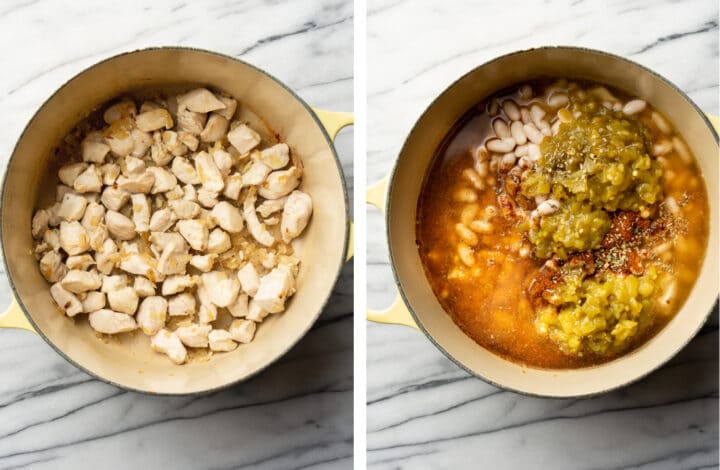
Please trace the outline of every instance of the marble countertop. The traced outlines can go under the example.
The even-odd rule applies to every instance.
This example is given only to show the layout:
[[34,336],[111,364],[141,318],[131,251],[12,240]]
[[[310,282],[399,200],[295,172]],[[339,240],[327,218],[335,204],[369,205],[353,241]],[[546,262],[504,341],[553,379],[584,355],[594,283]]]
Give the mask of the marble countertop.
[[[38,337],[24,331],[0,330],[0,468],[161,468],[184,469],[212,468],[331,469],[352,467],[353,431],[353,325],[352,264],[345,267],[328,307],[312,331],[278,363],[254,379],[224,391],[201,397],[174,398],[154,397],[124,391],[90,378],[62,359]],[[204,48],[239,57],[261,67],[290,86],[312,105],[327,109],[349,111],[353,104],[353,5],[344,0],[299,0],[280,2],[218,0],[203,2],[163,1],[143,2],[147,7],[134,7],[138,2],[15,0],[0,4],[0,42],[4,43],[0,93],[0,153],[3,168],[21,130],[42,101],[64,82],[87,66],[117,53],[150,46],[177,45]],[[336,143],[351,190],[353,169],[352,128],[341,132]],[[5,272],[0,273],[0,306],[11,302]]]
[[[368,466],[374,469],[470,468],[579,470],[632,468],[663,469],[718,468],[718,316],[717,307],[706,327],[671,363],[641,382],[601,397],[579,400],[538,399],[506,392],[469,376],[443,356],[421,333],[404,327],[368,324],[367,390]],[[458,77],[483,62],[504,53],[540,45],[577,45],[606,50],[632,59],[663,74],[685,91],[707,112],[718,114],[718,3],[713,0],[675,2],[641,0],[524,2],[519,0],[444,3],[431,0],[368,0],[368,184],[387,175],[412,124],[432,99]],[[368,207],[368,305],[378,308],[390,304],[395,294],[388,258],[382,215]]]

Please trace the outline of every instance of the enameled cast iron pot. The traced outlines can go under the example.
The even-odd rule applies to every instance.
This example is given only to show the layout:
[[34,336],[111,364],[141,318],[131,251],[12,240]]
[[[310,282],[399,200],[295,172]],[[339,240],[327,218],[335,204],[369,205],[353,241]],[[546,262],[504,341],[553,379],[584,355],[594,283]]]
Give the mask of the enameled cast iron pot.
[[[377,322],[401,324],[418,328],[448,357],[471,374],[504,388],[532,395],[555,397],[578,397],[606,392],[638,380],[661,366],[685,346],[703,325],[718,296],[718,137],[707,117],[682,91],[654,72],[626,59],[599,51],[569,47],[544,47],[505,55],[480,66],[458,79],[433,101],[417,121],[404,143],[392,174],[368,190],[367,201],[385,212],[390,259],[399,294],[392,306],[383,311],[368,311],[368,319]],[[425,276],[417,248],[415,235],[416,207],[425,174],[440,143],[457,121],[476,103],[500,90],[525,81],[545,77],[586,79],[610,85],[646,100],[668,117],[690,146],[700,166],[708,191],[710,228],[709,241],[703,265],[696,284],[685,303],[672,321],[656,336],[635,351],[603,365],[573,370],[552,370],[528,367],[514,363],[484,349],[463,333],[437,301]]]
[[[231,57],[203,50],[168,47],[142,50],[119,55],[103,61],[78,74],[51,96],[34,115],[19,139],[7,166],[2,194],[2,248],[6,269],[15,298],[9,310],[0,317],[0,327],[14,327],[36,332],[67,360],[97,378],[126,389],[157,394],[189,394],[217,390],[253,376],[284,354],[308,331],[320,314],[338,277],[348,251],[349,227],[347,194],[341,168],[332,141],[340,128],[353,122],[350,114],[314,110],[285,85],[256,67]],[[74,320],[61,315],[51,300],[48,284],[42,276],[32,255],[31,218],[39,203],[54,198],[55,183],[50,171],[52,150],[83,117],[110,99],[139,90],[188,85],[203,85],[225,92],[239,100],[240,117],[254,123],[261,133],[265,123],[302,158],[304,173],[301,189],[312,196],[314,204],[313,220],[297,243],[301,266],[297,281],[298,289],[284,313],[268,317],[258,331],[254,341],[230,353],[216,354],[208,361],[176,366],[163,355],[152,351],[147,337],[138,331],[105,341],[98,338],[83,316]]]

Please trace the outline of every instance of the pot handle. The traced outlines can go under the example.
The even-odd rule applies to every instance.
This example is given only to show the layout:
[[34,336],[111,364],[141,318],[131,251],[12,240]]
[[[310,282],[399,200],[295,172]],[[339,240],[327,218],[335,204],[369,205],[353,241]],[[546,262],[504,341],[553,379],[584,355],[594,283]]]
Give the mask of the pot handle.
[[[354,115],[350,112],[337,112],[324,110],[316,108],[312,108],[313,111],[333,142],[334,141],[339,131],[345,127],[354,124]],[[354,225],[351,220],[349,230],[350,231],[346,256],[346,262],[353,258],[354,252]]]
[[23,329],[35,333],[37,333],[23,312],[14,296],[10,305],[6,311],[2,314],[0,314],[0,328],[12,328]]
[[[402,325],[414,328],[419,329],[403,300],[398,292],[395,299],[390,306],[382,310],[378,310],[367,308],[366,315],[367,320],[378,323]],[[389,175],[382,179],[368,188],[366,194],[366,202],[372,205],[384,213],[386,206],[386,197]]]

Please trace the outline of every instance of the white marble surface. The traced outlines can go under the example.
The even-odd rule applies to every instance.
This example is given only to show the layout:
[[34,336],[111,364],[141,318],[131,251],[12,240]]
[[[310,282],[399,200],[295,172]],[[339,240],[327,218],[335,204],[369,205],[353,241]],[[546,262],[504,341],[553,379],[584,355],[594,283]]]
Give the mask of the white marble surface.
[[[283,360],[251,381],[209,396],[181,398],[152,397],[123,391],[92,379],[63,360],[38,337],[22,331],[0,331],[0,468],[158,468],[189,469],[212,468],[323,469],[352,468],[352,333],[352,265],[345,267],[330,304],[315,327]],[[351,2],[340,0],[297,0],[284,2],[240,1],[164,1],[142,2],[15,0],[0,3],[0,41],[3,45],[0,92],[0,158],[4,164],[23,126],[43,100],[66,80],[89,65],[114,54],[147,46],[178,45],[205,48],[243,58],[278,77],[314,106],[337,110],[352,110],[353,9]],[[338,136],[337,146],[349,183],[352,179],[352,129]],[[0,305],[8,305],[10,296],[4,272],[0,276]]]
[[[636,385],[599,398],[580,400],[551,400],[526,397],[498,389],[468,375],[443,356],[421,333],[400,326],[368,325],[368,466],[375,469],[463,469],[467,468],[572,470],[633,468],[664,469],[718,468],[718,318],[716,309],[710,322],[690,345],[667,366]],[[687,92],[707,112],[718,113],[718,4],[716,0],[682,1],[529,1],[439,2],[432,0],[368,0],[368,183],[382,178],[390,169],[412,124],[433,98],[459,76],[479,64],[503,53],[539,45],[578,45],[602,49],[628,57],[660,72]],[[368,303],[377,308],[388,304],[395,297],[381,214],[368,208]]]

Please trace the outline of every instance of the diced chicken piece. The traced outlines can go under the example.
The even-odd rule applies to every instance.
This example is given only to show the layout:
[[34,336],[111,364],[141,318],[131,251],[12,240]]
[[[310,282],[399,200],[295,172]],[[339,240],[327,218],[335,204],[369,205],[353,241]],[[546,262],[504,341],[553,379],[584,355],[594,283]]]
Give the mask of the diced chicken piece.
[[211,231],[208,238],[207,247],[207,252],[212,253],[223,253],[231,248],[231,241],[229,235],[224,231],[219,228],[215,228],[215,229]]
[[99,226],[103,222],[105,214],[105,207],[98,203],[89,203],[85,209],[84,214],[81,221],[82,226],[87,230],[89,230]]
[[58,214],[60,209],[61,203],[57,202],[48,209],[49,215],[48,225],[51,227],[55,227],[59,226],[62,220]]
[[296,190],[289,195],[282,214],[281,232],[284,242],[288,243],[293,239],[299,236],[306,227],[312,213],[312,201],[309,195],[300,191]]
[[205,209],[201,209],[200,213],[198,216],[198,220],[199,220],[206,224],[209,230],[211,230],[217,227],[217,223],[211,215],[211,211]]
[[66,193],[63,198],[57,215],[68,222],[80,220],[83,216],[88,202],[84,197],[74,193]]
[[152,101],[144,101],[141,105],[139,111],[141,113],[142,113],[153,110],[162,108],[163,106],[156,102]]
[[124,287],[122,288],[107,292],[107,298],[110,308],[118,312],[134,315],[138,307],[139,297],[133,287]]
[[102,276],[102,281],[101,292],[108,293],[112,291],[121,289],[128,286],[128,276],[123,274],[119,275],[108,275]]
[[110,186],[114,184],[121,171],[119,165],[112,163],[108,163],[99,167],[102,177],[104,185]]
[[81,149],[83,161],[101,164],[104,162],[106,155],[110,152],[110,147],[103,142],[94,141],[86,138],[83,141],[81,145]]
[[135,223],[127,217],[120,213],[114,210],[107,210],[105,217],[105,223],[111,235],[115,238],[121,240],[130,240],[136,237],[135,227]]
[[227,307],[236,301],[240,288],[240,283],[236,278],[228,277],[224,271],[213,271],[201,275],[201,281],[208,294],[210,301],[215,305],[219,307]]
[[69,270],[60,282],[63,288],[72,293],[80,293],[92,290],[95,290],[101,287],[102,281],[99,275],[95,272],[90,272],[78,270]]
[[274,170],[278,170],[286,166],[289,162],[289,148],[287,144],[283,143],[279,143],[265,149],[260,152],[260,161],[269,167]]
[[140,247],[137,241],[120,241],[120,250],[122,255],[135,254],[140,254]]
[[179,131],[187,132],[194,135],[200,135],[204,128],[206,122],[207,114],[194,112],[183,108],[179,108],[177,114],[177,122],[176,129]]
[[96,250],[95,258],[97,270],[106,275],[109,275],[114,268],[117,260],[117,247],[114,241],[110,239],[107,239],[103,242],[100,250]]
[[219,193],[211,191],[202,188],[197,191],[197,200],[203,207],[208,208],[212,208],[218,203],[218,199]]
[[103,119],[107,124],[111,124],[121,119],[131,117],[129,118],[134,118],[137,114],[135,103],[131,100],[125,99],[107,108],[103,115]]
[[117,157],[124,157],[131,153],[134,148],[135,144],[134,140],[131,134],[135,124],[132,118],[122,118],[109,126],[104,132],[106,144],[110,146],[111,153]]
[[237,348],[237,343],[234,342],[230,333],[226,330],[214,329],[209,333],[208,338],[210,349],[213,351],[223,352],[227,352],[232,351]]
[[163,193],[172,190],[177,184],[177,178],[171,173],[163,168],[157,167],[151,167],[147,170],[154,175],[154,183],[151,192],[153,194]]
[[188,292],[184,292],[169,298],[168,304],[168,311],[170,316],[181,316],[194,315],[196,308],[196,301],[194,295]]
[[154,296],[156,292],[155,289],[155,284],[147,278],[140,276],[135,276],[134,281],[133,288],[139,297],[145,297]]
[[158,232],[152,232],[149,238],[150,241],[158,252],[162,252],[169,246],[174,246],[177,253],[185,253],[189,250],[187,244],[181,234],[173,232],[168,233]]
[[76,296],[62,287],[60,282],[51,285],[50,292],[53,299],[58,306],[67,316],[72,317],[82,312],[82,304]]
[[45,243],[47,243],[50,248],[55,251],[57,251],[61,248],[60,242],[59,229],[49,229],[44,232],[43,239]]
[[207,226],[202,221],[194,220],[179,220],[176,225],[180,233],[194,250],[203,251],[207,248],[209,233]]
[[242,290],[250,296],[254,296],[257,292],[260,282],[259,276],[253,264],[251,263],[247,263],[238,271],[237,276],[241,284]]
[[103,224],[99,224],[98,226],[87,229],[86,228],[88,236],[90,248],[95,251],[99,251],[104,243],[107,238],[108,240],[109,234],[107,227]]
[[85,313],[90,313],[104,308],[106,304],[106,297],[104,293],[96,291],[91,291],[86,294],[85,298],[81,301],[82,305],[82,311]]
[[299,169],[294,166],[287,170],[275,171],[270,173],[264,183],[262,183],[258,190],[258,194],[265,199],[277,199],[287,195],[299,185],[301,173]]
[[101,198],[101,202],[106,208],[114,211],[118,211],[128,202],[130,198],[130,194],[126,191],[112,187],[113,186],[109,186],[103,190]]
[[80,193],[95,192],[99,192],[102,187],[101,172],[92,163],[89,167],[75,178],[73,185],[74,190]]
[[131,177],[140,175],[146,171],[146,167],[145,163],[142,159],[132,156],[128,156],[123,159],[121,166],[122,173],[126,176]]
[[246,316],[248,312],[248,303],[249,299],[247,294],[241,294],[237,296],[236,301],[227,307],[229,312],[232,316],[237,318],[241,318]]
[[115,334],[127,332],[137,329],[137,325],[134,318],[127,314],[113,311],[109,309],[102,309],[97,311],[93,312],[88,315],[88,319],[91,326],[95,331],[105,334]]
[[92,256],[88,254],[82,254],[84,255],[69,256],[66,261],[66,268],[73,270],[78,270],[87,271],[95,262]]
[[117,187],[122,190],[132,193],[141,193],[146,194],[150,192],[155,182],[155,177],[153,173],[147,170],[141,174],[128,177],[122,175],[117,178]]
[[205,88],[198,88],[187,92],[177,97],[178,107],[184,107],[192,112],[205,113],[226,108],[225,104],[221,101],[211,92]]
[[260,135],[246,124],[240,124],[229,132],[227,136],[229,142],[241,155],[249,152],[257,146],[261,141]]
[[224,117],[218,114],[214,113],[209,116],[209,117],[203,130],[200,134],[200,139],[205,142],[214,142],[223,139],[227,132],[229,125],[229,121]]
[[266,228],[259,220],[255,210],[256,194],[254,188],[250,188],[245,198],[243,205],[243,213],[247,226],[248,230],[255,239],[256,240],[263,245],[270,247],[275,243],[275,239]]
[[287,266],[279,266],[261,278],[259,287],[253,299],[262,309],[272,313],[278,313],[283,311],[286,298],[294,293],[295,285],[294,277]]
[[72,187],[76,178],[88,168],[88,163],[81,162],[83,163],[74,163],[65,165],[60,168],[58,172],[58,176],[61,182],[67,186]]
[[160,329],[151,339],[151,348],[156,351],[167,355],[174,363],[179,365],[184,363],[187,359],[187,352],[179,338],[176,334],[165,329]]
[[249,303],[248,308],[248,313],[246,317],[249,320],[259,323],[263,321],[267,316],[268,312],[261,307],[253,298]]
[[52,283],[54,283],[63,278],[67,274],[66,266],[63,264],[61,255],[55,251],[48,251],[41,259],[39,263],[41,273],[46,280]]
[[257,326],[255,322],[245,319],[239,319],[233,321],[230,326],[229,332],[234,341],[240,343],[249,343],[253,340]]
[[145,276],[153,282],[160,281],[165,277],[156,270],[157,261],[148,255],[146,254],[131,254],[124,257],[120,262],[118,266],[122,271],[132,274]]
[[190,164],[186,158],[181,157],[177,157],[172,160],[171,169],[172,173],[181,181],[185,184],[200,184],[200,179],[194,167]]
[[226,108],[217,110],[216,113],[224,117],[228,120],[231,120],[233,117],[237,108],[237,102],[235,99],[222,96],[218,94],[217,98],[222,101]]
[[268,166],[261,162],[253,162],[248,169],[243,175],[243,184],[248,186],[253,185],[259,185],[265,181],[266,177],[270,174],[271,170]]
[[158,261],[158,271],[164,275],[179,274],[184,274],[186,271],[186,266],[192,256],[186,253],[177,253],[174,245],[170,243],[163,251]]
[[136,317],[136,321],[143,332],[148,335],[154,335],[164,326],[167,317],[168,303],[162,296],[149,296],[142,301],[138,310]]
[[[150,154],[151,158],[156,165],[161,166],[165,166],[172,160],[175,155],[168,151],[164,144],[157,142],[151,145]],[[182,146],[185,151],[187,150]],[[180,154],[184,156],[184,153]]]
[[173,127],[173,121],[171,115],[166,109],[160,108],[144,112],[138,115],[135,119],[136,124],[138,129],[145,132],[151,132],[163,128],[169,129]]
[[194,255],[190,260],[190,265],[196,268],[202,272],[207,272],[211,270],[217,258],[218,254],[209,254],[205,255]]
[[89,248],[89,240],[87,232],[78,221],[68,222],[63,221],[60,225],[60,233],[59,235],[61,248],[69,255],[77,255],[86,252]]
[[73,188],[67,186],[62,184],[59,184],[56,189],[56,201],[62,203],[62,202],[64,198],[67,194],[76,194]]
[[[180,185],[176,185],[174,188],[169,191],[167,191],[164,195],[167,200],[168,201],[175,200],[183,198],[184,194],[185,194],[183,190]],[[187,186],[192,187],[192,184]],[[160,195],[156,196],[157,197]]]
[[232,155],[225,151],[221,149],[211,150],[211,154],[216,166],[219,170],[223,177],[227,177],[230,173],[232,168],[233,162]]
[[194,151],[198,149],[200,141],[196,136],[188,132],[182,131],[178,132],[178,137],[181,143],[183,143],[189,150]]
[[273,252],[268,252],[263,258],[261,262],[262,266],[266,268],[267,269],[271,269],[275,267],[277,263],[277,257],[275,253]]
[[287,198],[282,198],[278,199],[264,200],[257,208],[257,211],[262,217],[267,218],[272,214],[279,211],[283,209]]
[[242,215],[239,209],[228,202],[224,201],[221,201],[213,208],[211,214],[221,228],[230,233],[240,233],[243,228],[243,220]]
[[170,208],[179,219],[192,219],[196,217],[200,212],[200,207],[197,203],[182,199],[177,200],[171,200],[168,204]]
[[149,231],[150,213],[150,207],[148,199],[144,194],[134,194],[131,196],[132,202],[132,207],[133,211],[132,220],[135,226],[135,232],[141,233]]
[[207,152],[203,151],[195,154],[195,168],[201,184],[203,185],[203,188],[209,191],[218,192],[224,188],[224,182],[223,177],[214,160]]
[[193,185],[188,184],[183,187],[182,193],[183,191],[182,198],[185,200],[196,202],[198,201],[197,191]]
[[215,321],[218,313],[216,305],[212,301],[208,288],[201,282],[198,283],[197,294],[200,304],[198,311],[198,322],[205,324]]
[[240,192],[243,186],[243,179],[241,174],[237,173],[233,173],[225,179],[225,187],[223,193],[225,197],[232,200],[236,200],[239,198]]
[[32,219],[31,228],[32,236],[37,239],[42,238],[45,233],[48,229],[50,217],[50,211],[43,209],[39,209],[35,214]]
[[177,217],[173,211],[169,208],[165,208],[157,211],[152,214],[149,224],[150,231],[155,232],[165,232],[177,221]]
[[177,275],[175,276],[169,276],[163,281],[161,292],[163,296],[166,296],[182,292],[196,285],[197,280],[194,276],[188,275]]
[[150,148],[153,143],[153,139],[149,133],[138,129],[133,129],[131,132],[131,137],[133,141],[133,147],[131,153],[132,157],[141,157],[145,155]]
[[192,324],[191,325],[183,326],[176,329],[175,333],[185,345],[189,347],[202,348],[208,347],[208,336],[213,326],[206,324],[204,325]]
[[162,135],[162,142],[165,148],[170,153],[175,156],[180,156],[185,155],[188,151],[187,146],[180,141],[178,134],[174,131],[165,131]]

